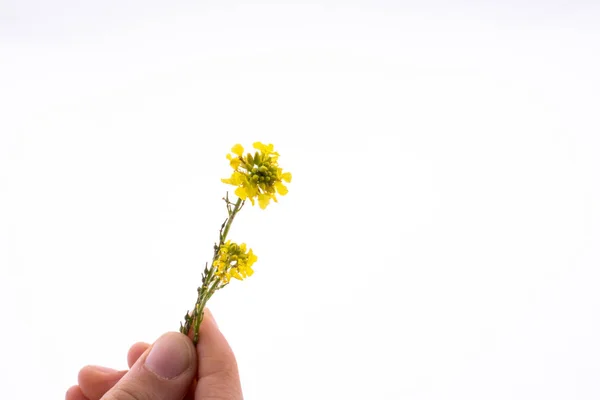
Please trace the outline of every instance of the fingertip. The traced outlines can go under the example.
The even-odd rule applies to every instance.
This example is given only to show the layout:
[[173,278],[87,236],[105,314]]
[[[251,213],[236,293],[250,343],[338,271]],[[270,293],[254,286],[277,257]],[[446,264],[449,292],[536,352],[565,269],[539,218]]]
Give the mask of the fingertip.
[[89,399],[99,399],[114,385],[125,375],[127,371],[119,371],[105,367],[88,365],[84,367],[79,371],[78,378],[78,386],[83,395],[84,395]]
[[89,400],[83,393],[81,389],[78,385],[74,385],[68,389],[65,396],[65,400]]
[[191,340],[180,332],[168,332],[161,336],[152,346],[150,351],[143,361],[144,367],[163,379],[174,379],[185,375],[190,371],[192,379],[196,369],[197,361],[195,353],[195,349]]
[[131,368],[150,346],[150,344],[142,342],[138,342],[131,346],[131,347],[128,352],[127,356],[127,360],[129,368]]
[[86,382],[90,380],[90,379],[94,374],[93,370],[93,366],[85,366],[79,370],[79,371],[77,379],[79,385],[83,384],[82,383],[82,382]]
[[78,376],[78,382],[80,387],[83,382],[87,382],[91,380],[104,379],[109,379],[118,375],[120,375],[119,371],[113,369],[100,366],[91,365],[87,365],[80,369]]

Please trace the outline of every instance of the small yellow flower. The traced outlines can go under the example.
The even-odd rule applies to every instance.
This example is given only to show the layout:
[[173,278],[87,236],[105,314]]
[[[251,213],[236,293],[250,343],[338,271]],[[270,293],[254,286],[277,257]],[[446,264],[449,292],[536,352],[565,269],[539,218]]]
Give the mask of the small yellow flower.
[[288,190],[283,182],[291,182],[291,173],[285,172],[279,167],[278,162],[279,154],[275,152],[272,144],[266,145],[260,142],[254,142],[253,147],[257,150],[253,156],[250,152],[243,156],[244,148],[239,144],[234,145],[231,150],[233,154],[228,154],[226,158],[230,161],[230,165],[234,170],[230,178],[226,179],[222,179],[223,182],[237,187],[235,191],[236,195],[243,200],[249,199],[254,206],[256,200],[258,200],[259,205],[263,210],[267,207],[271,200],[277,202],[276,194],[283,195],[287,194]]
[[212,263],[216,269],[215,275],[224,283],[228,283],[232,277],[241,280],[252,275],[254,272],[251,266],[257,261],[257,256],[253,253],[252,249],[247,249],[245,242],[239,245],[230,241],[228,241],[219,248],[218,258]]

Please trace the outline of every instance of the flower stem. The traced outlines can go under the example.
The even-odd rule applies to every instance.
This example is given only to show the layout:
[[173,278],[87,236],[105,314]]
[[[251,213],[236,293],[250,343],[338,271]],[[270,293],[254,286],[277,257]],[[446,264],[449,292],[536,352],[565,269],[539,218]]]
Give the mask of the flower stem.
[[224,243],[229,232],[229,230],[234,219],[236,214],[240,211],[243,205],[244,201],[240,198],[239,197],[235,204],[233,209],[230,213],[223,231],[222,232],[220,236],[220,245]]
[[240,198],[238,198],[232,210],[227,196],[224,200],[227,202],[228,216],[221,228],[219,235],[219,243],[214,245],[214,251],[213,260],[209,269],[206,265],[202,277],[202,286],[198,287],[198,296],[192,312],[188,312],[185,317],[185,324],[181,324],[180,329],[181,333],[188,335],[190,330],[193,329],[193,342],[195,346],[198,343],[199,337],[199,328],[204,315],[204,308],[207,302],[212,296],[216,290],[218,290],[224,286],[219,277],[215,275],[216,269],[214,262],[218,259],[221,246],[225,243],[228,234],[234,219],[237,214],[242,208],[245,201]]

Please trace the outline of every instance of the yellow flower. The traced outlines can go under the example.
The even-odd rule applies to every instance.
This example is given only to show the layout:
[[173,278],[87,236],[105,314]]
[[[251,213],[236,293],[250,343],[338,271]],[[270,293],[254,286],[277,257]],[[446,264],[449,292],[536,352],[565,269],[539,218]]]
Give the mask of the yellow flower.
[[241,280],[252,275],[254,272],[251,266],[257,261],[257,256],[253,253],[252,249],[247,249],[245,242],[239,245],[230,241],[228,241],[219,248],[218,258],[213,262],[213,266],[217,268],[215,274],[223,283],[228,283],[232,277]]
[[272,144],[267,145],[260,142],[254,142],[253,147],[257,150],[253,156],[250,152],[243,156],[244,148],[239,144],[234,145],[231,150],[233,154],[228,154],[226,158],[230,161],[230,165],[234,170],[230,178],[226,179],[222,179],[223,182],[237,187],[235,191],[236,195],[243,200],[249,199],[254,206],[256,200],[258,200],[259,205],[263,210],[267,207],[271,200],[277,202],[276,194],[283,195],[287,194],[288,190],[283,182],[291,182],[291,173],[285,172],[279,167],[278,162],[279,154],[275,152]]

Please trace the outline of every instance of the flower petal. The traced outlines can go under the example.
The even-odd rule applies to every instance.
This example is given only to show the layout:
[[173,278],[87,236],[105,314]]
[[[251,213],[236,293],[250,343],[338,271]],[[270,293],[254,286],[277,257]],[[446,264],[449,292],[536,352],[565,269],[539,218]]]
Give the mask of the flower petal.
[[237,144],[232,147],[231,151],[238,156],[242,156],[244,150],[243,146],[240,145],[242,144]]
[[232,168],[237,170],[241,163],[241,161],[239,157],[235,157],[237,158],[232,158],[230,162],[230,165]]
[[292,179],[292,174],[288,172],[281,174],[281,179],[286,182],[290,183]]
[[242,187],[237,187],[234,193],[240,198],[245,201],[248,197],[246,189]]
[[259,194],[258,196],[258,200],[260,208],[265,210],[269,203],[271,198],[269,195],[265,194]]
[[247,262],[248,267],[250,267],[257,261],[257,257],[253,252],[251,248],[248,254],[248,264]]
[[283,196],[284,195],[288,193],[288,191],[287,187],[280,182],[275,182],[275,187],[277,191],[278,194]]
[[272,153],[274,148],[273,144],[270,144],[266,145],[260,142],[255,142],[253,145],[254,148],[266,154],[268,154]]

